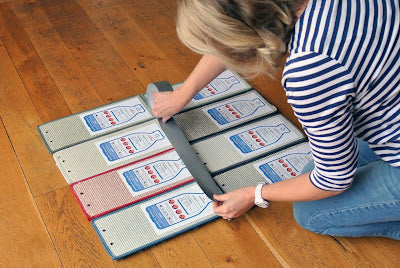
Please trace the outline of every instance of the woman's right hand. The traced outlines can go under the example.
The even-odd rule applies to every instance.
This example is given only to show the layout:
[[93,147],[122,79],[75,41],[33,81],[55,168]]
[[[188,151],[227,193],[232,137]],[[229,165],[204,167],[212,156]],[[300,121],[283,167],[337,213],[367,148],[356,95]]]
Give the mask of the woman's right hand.
[[156,117],[161,118],[163,123],[164,123],[174,115],[182,110],[191,99],[187,100],[181,92],[179,87],[176,91],[163,92],[159,92],[154,94],[153,99],[153,103],[154,103],[152,112]]
[[182,110],[205,85],[211,81],[226,69],[218,57],[211,55],[204,55],[189,76],[181,86],[174,91],[168,92],[160,92],[153,95],[153,113],[156,117],[161,118],[164,123],[174,115]]

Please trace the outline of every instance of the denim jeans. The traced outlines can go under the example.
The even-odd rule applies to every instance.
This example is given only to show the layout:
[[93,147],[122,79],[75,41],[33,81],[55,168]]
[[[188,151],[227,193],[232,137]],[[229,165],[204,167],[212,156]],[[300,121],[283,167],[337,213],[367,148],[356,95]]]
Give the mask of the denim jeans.
[[[328,198],[314,201],[300,202],[295,202],[293,207],[295,220],[304,228],[313,232],[327,235],[336,236],[358,237],[363,236],[378,236],[387,237],[400,240],[400,167],[395,168],[383,161],[369,148],[368,144],[358,139],[359,151],[358,168],[356,172],[352,186],[344,192],[338,195]],[[311,171],[314,166],[312,162],[302,171]]]

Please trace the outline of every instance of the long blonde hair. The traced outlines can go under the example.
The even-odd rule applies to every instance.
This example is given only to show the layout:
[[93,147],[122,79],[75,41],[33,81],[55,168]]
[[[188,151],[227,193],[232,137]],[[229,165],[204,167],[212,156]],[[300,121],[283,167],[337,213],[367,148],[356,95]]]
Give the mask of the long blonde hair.
[[180,0],[177,15],[177,32],[180,39],[184,44],[194,51],[201,54],[210,54],[218,56],[228,68],[232,69],[246,76],[252,76],[261,73],[274,74],[282,65],[292,29],[296,20],[295,15],[303,0]]

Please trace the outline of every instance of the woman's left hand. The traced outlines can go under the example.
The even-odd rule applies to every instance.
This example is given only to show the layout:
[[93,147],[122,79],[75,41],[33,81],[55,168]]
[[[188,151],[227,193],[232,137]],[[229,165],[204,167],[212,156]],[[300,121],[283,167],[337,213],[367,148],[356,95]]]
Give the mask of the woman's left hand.
[[229,219],[234,218],[241,216],[246,213],[249,209],[253,207],[254,203],[255,186],[242,188],[222,195],[213,195],[214,199],[213,208],[215,213],[225,219]]

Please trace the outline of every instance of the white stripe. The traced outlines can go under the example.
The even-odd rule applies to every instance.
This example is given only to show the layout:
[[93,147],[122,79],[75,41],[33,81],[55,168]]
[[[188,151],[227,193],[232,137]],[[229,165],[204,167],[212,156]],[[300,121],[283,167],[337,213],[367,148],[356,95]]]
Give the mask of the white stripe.
[[[393,166],[400,166],[400,139],[393,143],[389,143],[397,134],[400,118],[394,118],[385,123],[390,117],[400,111],[400,104],[394,104],[390,107],[387,106],[392,98],[400,98],[400,86],[394,86],[400,79],[400,75],[393,76],[400,66],[400,60],[394,64],[394,68],[389,66],[395,57],[396,53],[400,53],[400,40],[395,44],[395,38],[400,35],[400,13],[398,0],[394,10],[387,10],[387,18],[383,17],[383,1],[390,5],[388,0],[376,0],[378,4],[374,6],[374,0],[367,0],[370,6],[370,13],[366,14],[365,2],[355,0],[309,0],[317,3],[315,9],[311,9],[312,2],[309,3],[304,19],[305,24],[301,30],[297,27],[293,39],[293,50],[288,58],[283,75],[282,82],[285,87],[288,100],[309,136],[311,146],[315,161],[316,170],[312,173],[311,178],[314,184],[323,189],[330,190],[342,189],[346,187],[340,184],[350,184],[355,170],[357,152],[353,150],[357,147],[353,132],[359,134],[365,131],[363,137],[370,137],[369,143],[380,141],[381,145],[371,145],[377,154],[394,154],[383,158],[388,161],[394,161]],[[312,19],[308,40],[304,40],[309,17]],[[364,28],[368,19],[368,27],[372,27],[375,19],[377,23],[375,37],[370,28]],[[340,22],[335,40],[331,40],[336,21]],[[328,22],[330,31],[326,36],[326,41],[322,40],[324,28]],[[331,20],[327,22],[329,5],[334,2]],[[352,7],[349,23],[345,25],[347,8]],[[313,73],[312,78],[294,83],[293,79],[305,77]],[[390,70],[378,85],[374,83],[386,70]],[[356,19],[356,2],[361,3],[360,15]],[[333,97],[334,94],[351,90],[357,86],[354,92]],[[320,11],[322,12],[321,25],[316,25],[317,17]],[[311,42],[315,33],[317,37],[314,43],[315,51],[311,51]],[[334,66],[339,66],[326,73],[317,76],[320,72]],[[317,67],[309,67],[323,60],[327,62]],[[339,1],[342,5],[341,16],[337,14]],[[319,10],[322,1],[327,1],[324,10]],[[327,55],[331,42],[334,43],[332,53]],[[314,57],[300,61],[301,57],[310,55]],[[339,53],[339,44],[344,41],[343,49]],[[343,62],[346,53],[350,53],[347,62]],[[334,150],[327,151],[321,148],[336,147]],[[352,120],[353,114],[360,114],[359,118]],[[359,18],[359,26],[355,30],[355,22]],[[395,18],[394,25],[390,25],[392,16]],[[363,43],[361,39],[364,31],[366,35]],[[383,39],[379,42],[379,36],[383,31]],[[333,141],[345,133],[346,137]],[[341,103],[336,108],[327,106]],[[353,69],[349,69],[353,60],[355,64]],[[338,73],[341,77],[331,80]],[[356,39],[351,42],[354,31]],[[344,81],[351,81],[346,84],[339,86]],[[369,42],[373,42],[371,47],[367,49]],[[383,86],[386,82],[390,83],[382,90]],[[383,115],[381,120],[376,119],[379,115]],[[300,40],[298,49],[296,40]],[[323,41],[325,47],[319,47]],[[350,107],[350,114],[345,113]],[[305,43],[305,51],[301,50]],[[378,96],[373,96],[381,90]],[[347,35],[343,36],[346,28]],[[323,92],[330,88],[330,92]],[[301,36],[297,35],[301,31]]]

